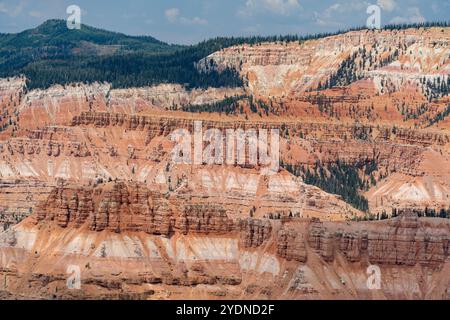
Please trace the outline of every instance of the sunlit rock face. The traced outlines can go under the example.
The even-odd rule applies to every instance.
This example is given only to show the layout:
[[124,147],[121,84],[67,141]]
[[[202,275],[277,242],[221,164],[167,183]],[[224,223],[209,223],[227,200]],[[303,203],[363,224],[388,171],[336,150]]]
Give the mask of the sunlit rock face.
[[[244,88],[214,88],[189,90],[178,84],[163,84],[153,87],[114,89],[107,83],[56,85],[45,90],[27,90],[25,78],[0,79],[0,297],[53,298],[171,299],[184,298],[245,299],[334,299],[339,298],[380,299],[448,299],[450,271],[448,263],[449,219],[418,217],[412,210],[450,208],[450,117],[444,115],[450,99],[435,89],[434,83],[444,83],[449,77],[449,27],[395,31],[356,31],[301,43],[268,43],[227,48],[202,59],[196,66],[203,72],[230,67],[238,71],[245,83]],[[173,131],[184,130],[193,134],[196,121],[201,121],[203,132],[215,128],[225,137],[228,130],[280,131],[280,168],[268,175],[260,164],[180,164],[173,161]],[[319,162],[326,169],[328,165],[348,164],[365,183],[359,192],[368,199],[369,212],[362,212],[337,195],[307,183],[305,176],[294,172],[312,172]],[[185,112],[187,106],[211,105],[231,97],[237,98],[234,112]],[[367,267],[376,265],[381,271],[381,288],[376,290],[369,289]],[[395,207],[401,216],[381,221],[359,221],[371,214],[391,213]],[[72,270],[80,270],[81,289],[72,290],[66,281]],[[343,75],[331,89],[328,84],[348,64],[354,79],[346,83]],[[363,165],[374,164],[369,174]]]
[[[448,260],[449,223],[447,219],[421,218],[409,211],[401,212],[400,216],[389,221],[375,222],[321,222],[316,218],[311,219],[288,217],[278,220],[237,217],[227,213],[223,206],[181,202],[163,196],[141,185],[110,184],[84,189],[59,186],[38,208],[38,212],[2,234],[0,238],[0,271],[4,280],[3,289],[11,296],[50,298],[135,298],[156,299],[197,298],[236,299],[242,298],[301,299],[371,298],[404,299],[446,299],[449,281]],[[367,268],[375,264],[381,271],[381,287],[374,291],[367,281]],[[76,290],[67,287],[67,271],[73,269],[80,271],[81,288]],[[431,275],[424,280],[421,275],[424,271]],[[412,290],[404,290],[405,285]]]
[[200,61],[197,68],[206,71],[212,68],[220,70],[230,67],[240,72],[243,77],[248,80],[248,89],[257,95],[266,96],[279,96],[296,94],[315,87],[320,83],[325,84],[329,77],[336,72],[345,60],[351,58],[356,62],[355,72],[358,76],[370,78],[374,83],[379,92],[393,91],[410,82],[420,83],[423,78],[433,80],[438,78],[445,82],[450,74],[449,59],[448,61],[450,33],[448,28],[431,28],[424,30],[410,29],[394,31],[373,31],[367,30],[350,32],[315,40],[308,40],[301,43],[266,43],[255,45],[243,45],[224,49],[209,56]]

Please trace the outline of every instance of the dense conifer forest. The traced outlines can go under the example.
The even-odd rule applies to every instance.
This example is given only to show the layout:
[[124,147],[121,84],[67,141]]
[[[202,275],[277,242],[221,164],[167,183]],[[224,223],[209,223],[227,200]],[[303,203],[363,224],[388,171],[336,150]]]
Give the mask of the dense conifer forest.
[[[344,32],[317,34],[302,36],[297,35],[240,37],[221,37],[201,42],[195,45],[187,46],[171,45],[148,36],[129,36],[119,33],[111,32],[83,25],[80,30],[68,30],[65,20],[49,20],[38,27],[15,34],[0,34],[0,77],[24,75],[28,78],[28,89],[39,88],[46,88],[54,84],[67,84],[73,82],[109,82],[116,88],[151,85],[163,83],[180,83],[190,88],[201,87],[242,86],[242,81],[234,70],[226,70],[221,73],[214,71],[202,73],[194,66],[199,60],[220,49],[241,44],[257,45],[264,42],[299,42],[328,36]],[[336,76],[323,86],[339,85],[343,82],[357,78],[351,66],[351,61],[346,61]],[[385,29],[404,29],[412,27],[441,27],[448,26],[448,22],[433,22],[423,24],[386,26]],[[354,28],[346,31],[365,29],[363,28]]]
[[365,163],[361,163],[352,165],[338,161],[335,163],[323,164],[319,162],[312,168],[281,163],[283,167],[294,175],[302,177],[305,183],[314,185],[330,193],[342,196],[343,200],[347,202],[357,209],[364,211],[368,211],[368,200],[360,193],[369,189],[371,186],[376,184],[376,180],[372,174],[377,170],[377,165],[375,161],[369,161]]

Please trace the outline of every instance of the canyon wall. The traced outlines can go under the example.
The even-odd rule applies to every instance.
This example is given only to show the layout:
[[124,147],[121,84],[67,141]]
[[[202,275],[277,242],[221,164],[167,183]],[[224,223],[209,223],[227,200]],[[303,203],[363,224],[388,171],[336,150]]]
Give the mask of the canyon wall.
[[[59,187],[52,191],[47,199],[38,206],[38,212],[4,233],[0,239],[0,275],[3,279],[2,294],[14,297],[93,298],[117,299],[122,298],[211,298],[222,299],[243,297],[280,299],[337,298],[447,298],[450,284],[448,265],[450,223],[445,219],[418,218],[412,211],[403,211],[398,218],[376,222],[323,222],[316,218],[308,219],[293,217],[272,220],[232,216],[216,205],[203,206],[186,202],[178,203],[142,186],[113,183],[89,189]],[[372,264],[381,269],[381,289],[373,290],[368,289],[366,268]],[[75,265],[81,270],[81,290],[68,290],[66,269]],[[402,285],[408,285],[410,290],[403,290]]]
[[[244,81],[244,88],[213,88],[189,90],[180,84],[163,84],[151,87],[116,89],[105,83],[55,85],[47,89],[28,90],[25,78],[0,79],[0,298],[209,299],[357,299],[449,299],[449,219],[416,217],[414,210],[450,208],[450,135],[449,98],[443,85],[449,81],[449,28],[419,28],[402,30],[360,30],[318,39],[286,43],[278,42],[228,47],[200,60],[196,65],[200,72],[230,68],[237,70]],[[280,130],[280,170],[266,176],[262,164],[196,165],[174,163],[172,153],[175,143],[170,135],[177,130],[194,131],[194,121],[201,121],[203,132],[215,128],[225,136],[227,129]],[[293,169],[312,170],[317,167],[333,192],[358,177],[371,184],[360,186],[356,194],[367,198],[369,207],[365,213],[344,201],[349,199],[308,184]],[[329,175],[333,165],[345,165],[355,170],[333,185]],[[369,289],[367,269],[372,265],[381,271],[381,289]],[[390,212],[395,207],[402,215],[381,221],[360,221],[372,214]],[[67,279],[74,270],[81,275],[81,289],[70,290]],[[230,106],[222,110],[218,105],[231,96]]]

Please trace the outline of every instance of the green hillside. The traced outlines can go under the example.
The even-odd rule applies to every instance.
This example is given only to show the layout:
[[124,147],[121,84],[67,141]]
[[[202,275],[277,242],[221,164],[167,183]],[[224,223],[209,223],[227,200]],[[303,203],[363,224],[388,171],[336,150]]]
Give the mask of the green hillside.
[[[67,84],[73,82],[85,82],[104,81],[109,82],[115,87],[126,87],[152,85],[163,83],[178,83],[193,87],[243,86],[242,81],[234,70],[226,70],[220,73],[214,71],[206,73],[199,73],[195,66],[196,62],[208,55],[223,48],[245,43],[255,45],[262,42],[273,41],[303,41],[327,36],[332,34],[319,34],[303,36],[292,35],[261,37],[216,38],[190,46],[170,45],[149,36],[129,36],[119,33],[107,31],[84,25],[78,30],[68,30],[65,20],[49,20],[37,27],[15,34],[0,34],[0,77],[24,75],[28,78],[28,88],[46,88],[54,84]],[[401,25],[384,27],[399,29],[413,27],[447,26],[447,23],[428,23],[420,25]]]

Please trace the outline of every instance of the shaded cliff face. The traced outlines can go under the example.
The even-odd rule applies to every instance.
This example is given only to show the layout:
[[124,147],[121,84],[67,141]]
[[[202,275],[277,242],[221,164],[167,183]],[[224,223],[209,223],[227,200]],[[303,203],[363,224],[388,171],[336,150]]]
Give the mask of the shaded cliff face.
[[[227,213],[226,208],[218,204],[198,204],[193,200],[179,201],[137,184],[112,183],[94,188],[60,187],[53,190],[47,199],[38,206],[37,213],[0,235],[0,274],[2,278],[2,291],[14,297],[29,298],[142,298],[150,299],[203,298],[227,299],[252,298],[292,299],[381,298],[447,299],[450,285],[448,258],[450,226],[448,219],[419,218],[411,212],[403,212],[398,218],[379,222],[321,222],[317,219],[286,217],[280,220],[246,217]],[[367,268],[374,265],[381,270],[381,287],[375,290],[369,285]],[[68,270],[76,267],[80,270],[81,288],[73,290],[67,288]]]

